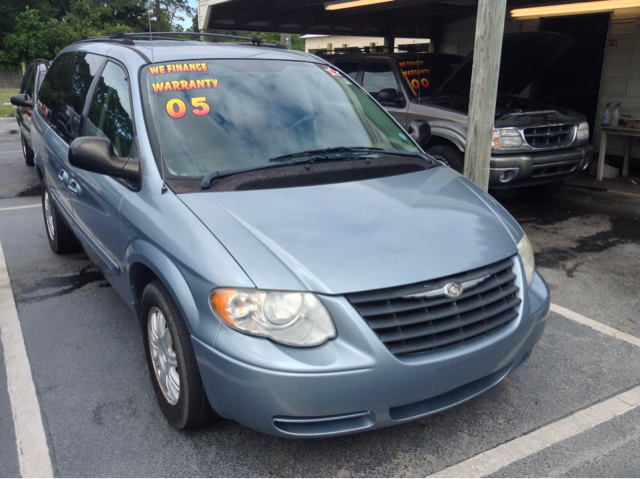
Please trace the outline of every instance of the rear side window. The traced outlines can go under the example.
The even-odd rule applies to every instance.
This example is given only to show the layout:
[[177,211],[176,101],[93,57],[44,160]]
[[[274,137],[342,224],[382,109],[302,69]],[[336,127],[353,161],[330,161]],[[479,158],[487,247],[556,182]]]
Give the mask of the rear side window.
[[73,52],[63,54],[57,57],[52,64],[41,86],[38,97],[38,108],[53,130],[66,142],[71,143],[79,134],[82,114],[88,92],[92,82],[103,61],[102,57],[96,55]]
[[377,99],[377,93],[385,89],[393,89],[399,92],[399,86],[395,75],[390,64],[383,62],[366,62],[362,85],[365,90]]
[[357,81],[357,75],[359,67],[360,61],[343,61],[336,64],[339,69],[340,69],[355,81]]
[[133,126],[128,82],[126,73],[121,67],[112,62],[108,62],[98,82],[90,105],[84,133],[85,136],[98,136],[110,139],[117,154],[121,157],[125,157],[129,155],[133,137]]

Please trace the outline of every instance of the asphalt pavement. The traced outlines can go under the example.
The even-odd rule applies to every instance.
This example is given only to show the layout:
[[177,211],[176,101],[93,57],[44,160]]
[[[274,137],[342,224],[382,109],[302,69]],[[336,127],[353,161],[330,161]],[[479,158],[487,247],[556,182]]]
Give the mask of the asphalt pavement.
[[[270,437],[224,419],[196,431],[180,432],[169,426],[157,406],[144,357],[140,330],[131,312],[82,252],[56,256],[47,245],[39,196],[27,196],[37,190],[37,175],[23,161],[14,120],[0,120],[0,237],[40,409],[54,475],[83,477],[104,476],[245,476],[425,477],[512,442],[571,415],[640,386],[640,344],[610,336],[555,312],[550,313],[547,330],[527,363],[496,387],[459,407],[407,424],[356,435],[320,440],[293,440]],[[563,187],[554,197],[538,201],[514,197],[501,200],[526,229],[534,245],[540,270],[552,288],[552,302],[636,337],[640,336],[640,306],[637,293],[640,262],[640,229],[634,218],[639,214],[640,197]],[[637,452],[640,441],[640,408],[636,408],[530,455],[514,459],[494,476],[640,476],[640,463]],[[21,471],[3,361],[0,364],[0,476],[16,476]]]

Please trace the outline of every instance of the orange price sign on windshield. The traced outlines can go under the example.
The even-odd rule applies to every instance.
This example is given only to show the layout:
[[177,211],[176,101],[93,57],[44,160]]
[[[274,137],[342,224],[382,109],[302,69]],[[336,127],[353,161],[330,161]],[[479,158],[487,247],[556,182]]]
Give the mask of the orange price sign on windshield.
[[[187,111],[185,103],[179,99],[170,99],[166,105],[166,110],[169,116],[175,119],[178,119],[184,117]],[[206,97],[195,97],[191,99],[191,103],[194,108],[191,112],[198,116],[202,116],[206,115],[210,112],[210,108],[206,101]]]

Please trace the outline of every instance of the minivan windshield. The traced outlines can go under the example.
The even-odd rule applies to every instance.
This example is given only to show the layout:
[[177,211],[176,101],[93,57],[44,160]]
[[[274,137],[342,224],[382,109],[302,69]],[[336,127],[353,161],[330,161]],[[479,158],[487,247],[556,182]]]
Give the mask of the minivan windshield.
[[336,159],[360,154],[346,148],[373,148],[390,151],[419,152],[418,148],[387,114],[347,77],[325,64],[272,60],[241,59],[237,60],[205,60],[159,63],[147,66],[141,71],[147,115],[151,116],[156,136],[156,148],[160,150],[166,176],[176,178],[201,178],[212,173],[251,168],[269,165],[269,160],[308,151],[345,147],[341,153],[336,153]]

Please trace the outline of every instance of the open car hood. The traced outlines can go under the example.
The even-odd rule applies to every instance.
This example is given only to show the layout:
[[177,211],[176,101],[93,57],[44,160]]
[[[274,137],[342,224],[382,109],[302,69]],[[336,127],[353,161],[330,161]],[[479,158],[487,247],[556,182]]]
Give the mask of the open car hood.
[[[518,94],[525,88],[563,53],[576,43],[575,39],[564,35],[548,32],[524,32],[504,35],[503,42],[498,87],[498,94]],[[474,52],[472,52],[441,85],[434,93],[432,97],[447,95],[470,95],[470,90]]]
[[317,186],[249,191],[186,193],[178,196],[209,229],[241,266],[258,288],[285,290],[304,290],[327,294],[339,294],[377,289],[435,279],[484,266],[516,254],[519,226],[506,214],[500,219],[475,185],[445,166],[420,172],[370,180]]

